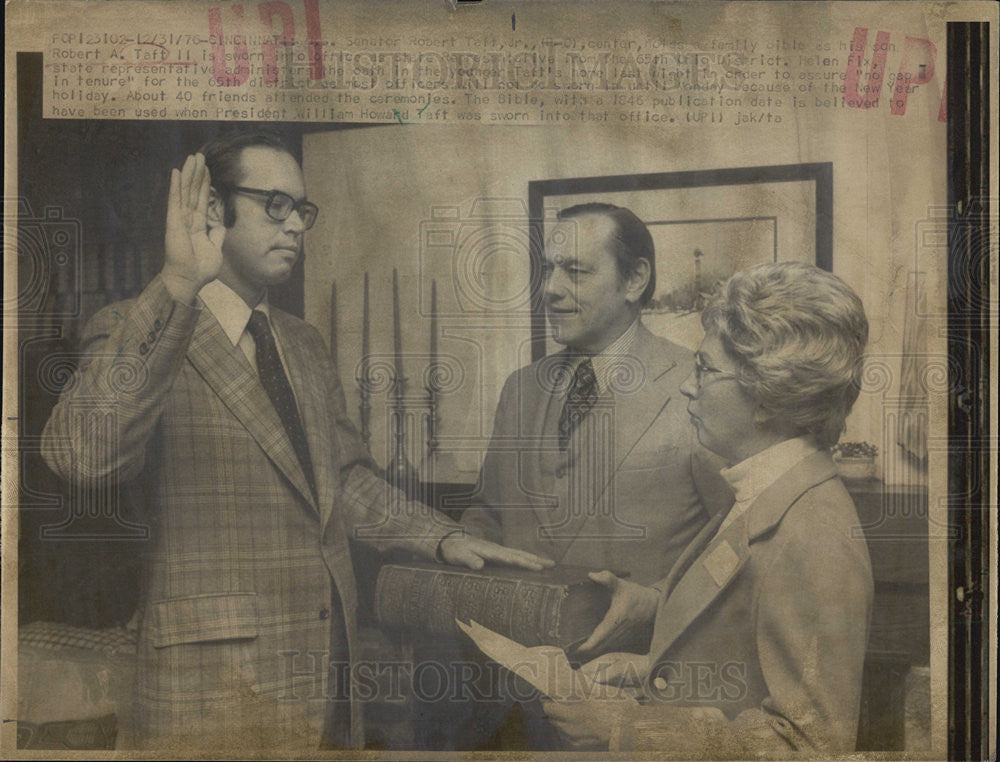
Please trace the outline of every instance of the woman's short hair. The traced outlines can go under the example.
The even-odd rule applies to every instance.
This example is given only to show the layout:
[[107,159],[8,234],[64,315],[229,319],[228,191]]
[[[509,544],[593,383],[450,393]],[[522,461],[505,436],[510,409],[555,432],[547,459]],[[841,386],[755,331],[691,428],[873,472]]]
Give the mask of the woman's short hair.
[[701,315],[704,328],[718,335],[723,345],[741,365],[740,383],[766,413],[797,428],[801,434],[811,434],[821,447],[832,447],[844,430],[845,420],[860,391],[864,352],[868,337],[868,323],[861,300],[854,291],[835,274],[796,261],[756,265],[733,275]]

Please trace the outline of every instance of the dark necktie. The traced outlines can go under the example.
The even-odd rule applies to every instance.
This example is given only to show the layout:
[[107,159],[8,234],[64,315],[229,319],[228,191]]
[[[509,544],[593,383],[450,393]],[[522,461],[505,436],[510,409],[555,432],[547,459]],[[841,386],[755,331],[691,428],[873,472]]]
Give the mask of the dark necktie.
[[575,429],[595,404],[598,396],[597,379],[591,360],[587,358],[578,365],[573,377],[559,420],[559,443],[562,450],[567,449],[570,438]]
[[318,499],[314,475],[305,434],[290,384],[284,370],[267,317],[262,311],[253,310],[247,327],[256,344],[256,358],[260,380],[277,413],[292,444],[314,497]]

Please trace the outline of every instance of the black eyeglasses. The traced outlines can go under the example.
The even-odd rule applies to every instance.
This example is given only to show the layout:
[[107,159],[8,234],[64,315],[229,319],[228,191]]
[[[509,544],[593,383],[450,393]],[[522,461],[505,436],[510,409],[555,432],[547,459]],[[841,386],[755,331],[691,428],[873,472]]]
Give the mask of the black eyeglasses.
[[304,228],[308,230],[313,226],[318,215],[319,210],[316,205],[304,199],[297,201],[291,196],[279,190],[266,190],[233,185],[226,185],[228,189],[240,193],[265,197],[265,211],[270,218],[281,223],[289,218],[292,212],[297,211],[303,223]]
[[697,390],[699,395],[708,383],[707,378],[710,373],[713,380],[719,380],[730,379],[739,380],[740,374],[725,372],[706,364],[701,353],[696,353],[694,366],[695,370],[695,377]]

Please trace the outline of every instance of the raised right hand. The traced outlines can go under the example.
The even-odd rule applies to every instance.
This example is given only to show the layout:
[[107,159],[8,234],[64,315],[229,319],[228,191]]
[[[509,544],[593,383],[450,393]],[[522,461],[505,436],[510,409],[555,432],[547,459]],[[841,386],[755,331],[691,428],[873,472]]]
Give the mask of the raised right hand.
[[211,179],[203,157],[200,153],[187,157],[182,170],[172,169],[167,210],[165,244],[165,263],[161,274],[171,295],[178,300],[191,302],[202,287],[216,278],[222,266],[222,239],[225,231],[210,237],[207,225],[207,212]]

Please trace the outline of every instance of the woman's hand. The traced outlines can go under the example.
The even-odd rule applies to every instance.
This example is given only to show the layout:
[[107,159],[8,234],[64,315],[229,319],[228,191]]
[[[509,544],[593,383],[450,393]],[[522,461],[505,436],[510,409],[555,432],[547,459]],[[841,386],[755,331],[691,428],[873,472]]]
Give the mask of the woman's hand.
[[619,693],[615,697],[605,698],[594,698],[578,701],[558,701],[542,700],[542,707],[568,748],[574,750],[607,750],[613,731],[638,704],[635,700],[624,694]]
[[611,604],[606,614],[587,639],[577,650],[581,653],[593,652],[608,644],[612,646],[631,632],[650,626],[654,621],[661,593],[655,589],[622,579],[607,570],[590,574],[590,579],[609,589],[612,594]]

